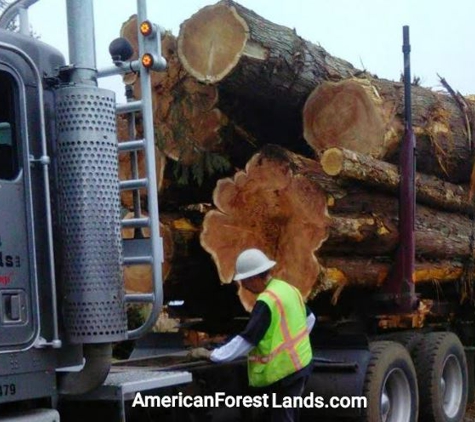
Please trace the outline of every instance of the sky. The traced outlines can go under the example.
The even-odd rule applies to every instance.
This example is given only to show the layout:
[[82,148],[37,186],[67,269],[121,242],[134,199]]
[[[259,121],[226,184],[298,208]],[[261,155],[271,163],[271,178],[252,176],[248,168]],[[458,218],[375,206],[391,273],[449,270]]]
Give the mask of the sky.
[[[437,75],[444,77],[453,88],[464,94],[475,94],[475,26],[472,21],[475,14],[475,0],[240,0],[239,3],[271,21],[294,29],[304,39],[320,45],[332,55],[349,61],[357,68],[364,69],[383,78],[398,80],[403,68],[402,43],[402,25],[410,25],[412,75],[419,77],[423,86],[443,90]],[[111,65],[108,49],[109,42],[119,36],[120,27],[136,10],[136,0],[94,0],[94,11],[96,30],[96,53],[98,67]],[[30,9],[30,24],[43,41],[55,46],[67,56],[66,0],[41,0]],[[217,1],[201,0],[147,0],[148,18],[178,36],[180,24],[201,8]],[[119,99],[123,98],[123,88],[119,77],[103,79],[100,85],[116,91]]]

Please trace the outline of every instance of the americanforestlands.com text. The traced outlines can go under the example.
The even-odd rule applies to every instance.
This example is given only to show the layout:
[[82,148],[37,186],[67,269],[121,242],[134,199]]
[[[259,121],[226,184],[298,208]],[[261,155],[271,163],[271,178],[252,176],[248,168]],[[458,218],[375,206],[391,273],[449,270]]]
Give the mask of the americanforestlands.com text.
[[320,409],[327,408],[365,408],[367,405],[367,398],[362,396],[340,397],[334,396],[327,400],[312,393],[306,396],[298,397],[287,396],[279,397],[275,394],[249,395],[227,395],[222,392],[218,392],[211,395],[196,396],[184,395],[182,392],[175,395],[143,395],[137,392],[131,407],[159,408],[217,408],[221,407],[234,408],[312,408]]

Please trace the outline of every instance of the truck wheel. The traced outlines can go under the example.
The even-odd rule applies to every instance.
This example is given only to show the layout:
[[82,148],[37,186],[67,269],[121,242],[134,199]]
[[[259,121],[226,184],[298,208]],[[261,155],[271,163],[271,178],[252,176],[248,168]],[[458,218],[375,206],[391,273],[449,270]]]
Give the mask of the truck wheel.
[[406,332],[393,333],[388,339],[388,340],[396,342],[404,346],[408,351],[412,358],[414,352],[418,345],[423,339],[423,334],[418,332],[410,331],[404,331]]
[[414,361],[417,371],[421,412],[421,420],[437,422],[457,422],[462,420],[464,415],[467,401],[468,381],[467,363],[463,346],[455,334],[448,332],[434,332],[426,335],[414,353]]
[[363,421],[368,422],[416,422],[418,413],[418,395],[416,374],[414,366],[408,351],[401,345],[395,342],[387,341],[377,341],[370,344],[371,357],[368,366],[365,378],[363,393],[367,398],[368,402],[363,414]]

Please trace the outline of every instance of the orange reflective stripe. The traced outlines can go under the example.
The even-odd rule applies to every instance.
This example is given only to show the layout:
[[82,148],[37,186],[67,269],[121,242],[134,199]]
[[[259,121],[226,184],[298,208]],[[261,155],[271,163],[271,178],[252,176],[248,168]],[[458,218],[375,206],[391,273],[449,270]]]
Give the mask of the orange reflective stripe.
[[263,363],[267,363],[280,353],[280,352],[289,348],[289,347],[293,347],[301,341],[308,333],[308,329],[306,328],[301,331],[288,343],[284,342],[274,350],[274,351],[267,355],[253,355],[249,356],[249,360],[255,362]]
[[300,289],[298,289],[293,286],[296,291],[297,291],[298,295],[299,301],[303,309],[304,308],[305,310],[305,305],[303,301],[303,298],[299,290]]
[[294,347],[296,343],[294,340],[300,335],[307,332],[306,328],[294,338],[291,336],[286,316],[284,307],[280,299],[274,292],[270,291],[265,291],[264,294],[268,294],[276,303],[281,317],[279,326],[285,342],[269,355],[275,355],[278,349],[280,353],[284,351],[288,353],[294,367],[296,371],[303,367],[302,363],[298,354]]
[[291,338],[290,342],[288,344],[284,343],[282,345],[275,349],[275,351],[271,354],[276,354],[285,349],[292,347],[292,348],[300,342],[308,333],[308,332],[307,328],[305,328],[299,332],[295,337]]

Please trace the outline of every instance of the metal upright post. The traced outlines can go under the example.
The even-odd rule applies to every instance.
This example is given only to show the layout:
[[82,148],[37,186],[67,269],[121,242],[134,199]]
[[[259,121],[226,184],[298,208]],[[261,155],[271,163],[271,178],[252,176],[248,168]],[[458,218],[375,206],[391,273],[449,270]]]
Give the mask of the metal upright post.
[[415,266],[415,204],[416,200],[415,193],[415,138],[412,127],[412,112],[411,79],[410,54],[411,48],[409,38],[409,26],[403,26],[403,33],[404,75],[405,97],[405,133],[402,147],[400,172],[401,174],[399,206],[399,213],[401,244],[404,265],[402,272],[403,283],[401,287],[401,294],[402,298],[401,305],[405,310],[412,311],[417,301],[415,290],[414,276]]
[[399,215],[399,227],[400,239],[395,261],[389,277],[384,286],[386,304],[395,305],[397,312],[412,312],[417,305],[417,297],[415,291],[414,277],[415,265],[415,234],[414,230],[415,222],[415,140],[412,128],[411,103],[411,83],[410,60],[409,27],[404,25],[403,33],[404,73],[405,101],[405,132],[401,147],[400,160]]
[[95,50],[95,36],[94,27],[93,0],[67,0],[68,33],[69,53],[70,63],[75,66],[71,76],[71,82],[80,83],[90,85],[97,85],[96,55]]
[[26,7],[21,7],[19,10],[19,19],[20,25],[19,29],[21,34],[25,35],[29,35],[30,34],[29,21],[28,11]]
[[[163,245],[160,233],[159,220],[158,191],[156,179],[155,156],[155,142],[153,122],[152,105],[151,79],[150,70],[140,64],[140,78],[142,98],[142,114],[145,145],[146,170],[148,181],[147,189],[148,197],[148,210],[150,218],[150,239],[152,243],[152,261],[154,284],[153,290],[154,298],[154,305],[151,314],[146,322],[136,330],[129,332],[129,338],[135,338],[148,331],[157,319],[163,305],[162,266],[163,258]],[[146,0],[137,0],[137,7],[138,13],[137,26],[147,19]],[[138,36],[139,52],[139,57],[143,56],[145,48],[143,37]]]

